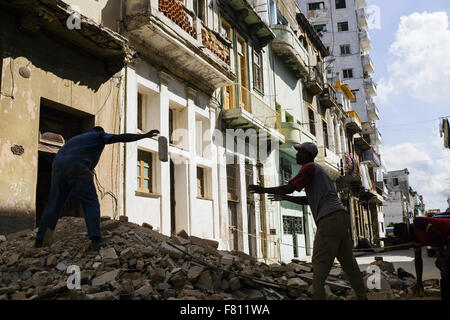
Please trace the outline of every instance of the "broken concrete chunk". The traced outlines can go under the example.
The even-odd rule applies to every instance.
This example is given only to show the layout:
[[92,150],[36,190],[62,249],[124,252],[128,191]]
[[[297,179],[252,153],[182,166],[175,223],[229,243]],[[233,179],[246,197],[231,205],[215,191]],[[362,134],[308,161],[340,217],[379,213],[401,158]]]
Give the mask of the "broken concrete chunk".
[[309,285],[308,283],[299,278],[292,278],[287,281],[287,285],[288,287],[301,288],[308,289]]
[[214,248],[215,249],[217,249],[219,244],[217,241],[207,239],[203,239],[195,236],[190,236],[189,239],[191,243],[197,245],[205,247],[206,246],[210,246]]
[[92,286],[100,286],[104,284],[108,283],[116,279],[120,271],[121,270],[117,269],[103,274],[102,275],[97,277],[92,280]]
[[[166,242],[162,242],[160,246],[161,253],[162,252],[168,254],[173,258],[177,259],[185,257],[184,256],[185,247],[177,245],[172,245]],[[176,248],[173,247],[175,246]]]
[[230,279],[229,284],[231,291],[235,291],[240,289],[241,288],[241,284],[239,279],[238,277],[234,277]]
[[28,229],[21,231],[7,235],[6,238],[9,241],[13,240],[17,240],[17,239],[25,237],[31,234],[32,234],[32,230]]
[[129,258],[133,256],[134,252],[134,249],[132,248],[127,248],[123,250],[120,253],[120,258],[125,259],[123,260],[128,260]]
[[7,240],[5,235],[0,235],[0,243],[8,241]]
[[53,255],[49,255],[47,259],[46,264],[49,267],[55,267],[57,264],[57,258]]
[[209,271],[206,271],[202,272],[197,281],[195,284],[195,286],[196,288],[208,291],[212,291],[213,289],[214,282],[210,272]]
[[34,274],[32,278],[32,283],[34,287],[41,287],[49,285],[53,283],[53,277],[49,272],[45,271],[41,271]]
[[113,260],[114,259],[118,259],[118,257],[114,248],[101,248],[99,253],[103,260],[107,260],[109,259]]
[[165,270],[160,268],[158,268],[150,270],[150,279],[155,282],[157,283],[161,282],[165,280],[165,274],[166,274]]
[[119,227],[121,222],[118,220],[106,220],[108,221],[103,221],[100,223],[100,227],[102,231],[112,230],[118,227]]
[[150,296],[153,291],[151,284],[148,284],[144,285],[134,292],[134,295],[146,298]]
[[149,224],[144,222],[142,225],[142,227],[152,230],[153,230],[153,226],[152,226]]
[[104,292],[100,292],[91,294],[87,294],[86,297],[87,300],[114,300],[116,299],[114,296],[113,292],[109,291],[102,291]]
[[123,215],[119,217],[119,221],[122,222],[128,222],[128,217],[127,216],[123,216]]
[[185,230],[182,230],[176,235],[187,240],[189,240],[189,236],[186,232]]
[[189,269],[188,274],[187,276],[189,281],[195,281],[200,275],[204,270],[204,267],[198,266],[194,266]]

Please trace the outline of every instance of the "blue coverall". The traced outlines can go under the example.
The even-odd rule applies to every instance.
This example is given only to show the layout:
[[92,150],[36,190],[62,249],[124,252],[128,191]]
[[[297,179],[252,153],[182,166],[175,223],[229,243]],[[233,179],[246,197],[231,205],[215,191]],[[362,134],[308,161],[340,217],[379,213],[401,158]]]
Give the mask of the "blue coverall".
[[100,206],[93,179],[92,171],[98,162],[105,145],[113,135],[98,129],[93,129],[87,132],[69,139],[63,147],[57,153],[53,162],[50,195],[50,199],[41,219],[38,232],[36,236],[38,240],[42,241],[45,235],[47,228],[54,230],[56,226],[60,213],[68,196],[71,193],[79,199],[82,205],[89,239],[97,239],[101,238],[100,224]]

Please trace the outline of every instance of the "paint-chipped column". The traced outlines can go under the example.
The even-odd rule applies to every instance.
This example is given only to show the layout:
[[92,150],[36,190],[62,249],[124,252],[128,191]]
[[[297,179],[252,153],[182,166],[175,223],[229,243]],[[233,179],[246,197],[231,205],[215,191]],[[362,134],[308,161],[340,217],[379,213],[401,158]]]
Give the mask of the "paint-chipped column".
[[[260,214],[259,199],[259,195],[255,194],[252,195],[255,201],[255,210],[254,208],[255,219],[256,241],[256,258],[258,259],[262,259],[263,255],[262,254],[262,247],[260,235],[261,235],[260,230]],[[257,169],[256,165],[256,161],[252,163],[253,173],[253,182],[252,180],[250,184],[257,185],[258,170]]]
[[217,155],[217,149],[213,142],[213,128],[215,128],[216,122],[216,110],[211,106],[209,112],[210,126],[210,130],[206,134],[208,135],[202,138],[209,144],[210,148],[209,147],[210,152],[209,157],[213,162],[211,173],[213,207],[213,222],[214,220],[213,233],[214,239],[218,239],[220,234],[219,227],[220,223],[219,222],[220,215],[219,214],[219,191],[218,170],[217,161],[216,163]]
[[[166,235],[170,235],[171,229],[170,186],[170,161],[165,162],[161,162],[161,176],[159,181],[161,188],[161,209],[160,213],[161,215],[160,219],[161,223],[161,232]],[[164,72],[159,72],[160,86],[160,135],[167,137],[169,136],[169,97],[168,86],[169,82],[173,80],[171,76]]]
[[228,200],[227,183],[226,160],[224,144],[224,137],[223,133],[216,133],[214,142],[217,146],[217,153],[216,157],[218,165],[218,180],[219,202],[219,235],[220,241],[219,248],[225,250],[230,250],[230,236],[229,223]]
[[[126,157],[124,190],[125,194],[125,208],[127,215],[130,215],[134,209],[133,204],[130,200],[134,198],[134,194],[136,189],[136,171],[137,149],[137,142],[133,142],[129,143],[125,143],[125,159]],[[137,82],[136,71],[129,66],[127,69],[126,95],[127,99],[126,106],[126,116],[125,133],[133,133],[137,131],[137,124],[135,120],[137,113]]]
[[193,88],[187,87],[186,90],[187,97],[188,119],[189,142],[190,148],[190,160],[188,160],[188,176],[189,204],[190,208],[188,214],[189,215],[188,222],[188,230],[186,230],[190,235],[192,232],[192,223],[195,223],[195,221],[191,221],[192,215],[192,210],[194,207],[194,201],[195,201],[197,192],[196,187],[196,183],[197,179],[196,174],[196,127],[195,104],[195,98],[198,93]]
[[238,156],[239,170],[240,192],[240,196],[241,202],[240,200],[241,212],[241,225],[242,227],[240,231],[243,239],[243,250],[245,253],[249,253],[248,230],[248,224],[247,201],[246,179],[245,170],[245,159],[244,155],[240,154]]

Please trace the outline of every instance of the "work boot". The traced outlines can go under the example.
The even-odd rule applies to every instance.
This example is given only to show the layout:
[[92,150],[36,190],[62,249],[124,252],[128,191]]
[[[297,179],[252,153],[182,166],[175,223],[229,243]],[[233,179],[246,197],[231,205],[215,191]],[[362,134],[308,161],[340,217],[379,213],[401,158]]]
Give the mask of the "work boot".
[[103,239],[99,237],[94,237],[91,239],[91,243],[89,247],[89,251],[97,251],[101,248],[106,247],[110,245],[109,241]]
[[35,239],[34,248],[41,248],[43,245],[43,241],[37,238]]

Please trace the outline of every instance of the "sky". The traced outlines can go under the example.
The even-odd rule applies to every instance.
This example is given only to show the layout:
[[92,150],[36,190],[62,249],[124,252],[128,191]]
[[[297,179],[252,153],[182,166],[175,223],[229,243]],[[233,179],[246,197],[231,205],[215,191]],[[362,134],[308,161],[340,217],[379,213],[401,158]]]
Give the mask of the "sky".
[[[375,67],[373,78],[378,85],[378,96],[374,99],[380,112],[380,119],[377,123],[383,138],[383,145],[381,149],[381,155],[384,160],[388,171],[408,168],[410,174],[409,178],[411,187],[424,197],[426,209],[440,209],[444,211],[448,208],[447,200],[450,195],[450,149],[445,149],[444,144],[439,132],[439,117],[450,116],[450,1],[446,0],[367,0],[370,28],[369,32],[372,39],[372,50],[370,54]],[[375,15],[370,14],[375,7],[369,6],[377,6],[379,10],[379,25]]]

